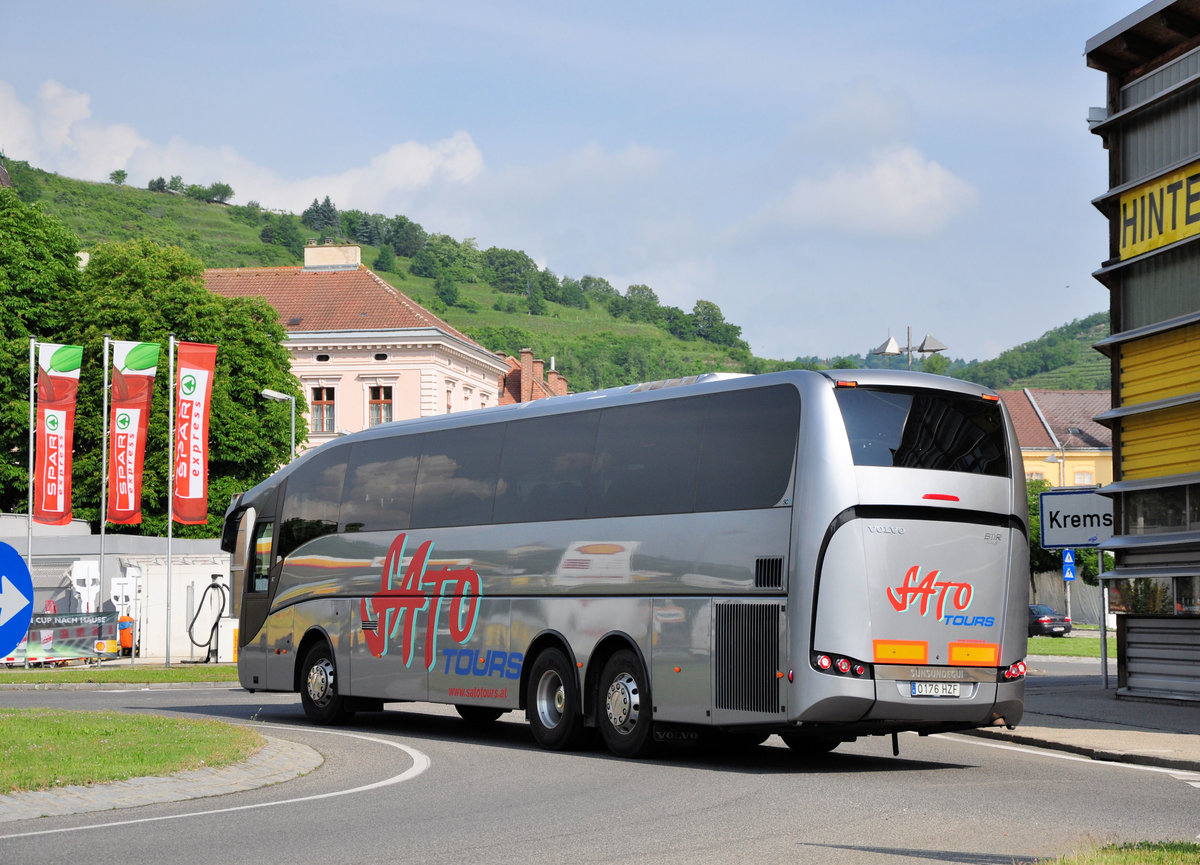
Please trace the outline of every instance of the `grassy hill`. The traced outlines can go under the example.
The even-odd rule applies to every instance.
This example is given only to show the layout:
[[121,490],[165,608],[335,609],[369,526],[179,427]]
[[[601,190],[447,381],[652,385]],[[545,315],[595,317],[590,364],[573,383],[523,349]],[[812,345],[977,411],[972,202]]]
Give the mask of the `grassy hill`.
[[[714,371],[763,372],[779,368],[821,365],[814,358],[782,361],[755,357],[743,346],[675,336],[663,325],[612,314],[604,303],[590,302],[585,309],[547,301],[542,314],[535,314],[482,279],[458,282],[458,300],[449,306],[439,298],[435,279],[412,274],[414,259],[397,255],[390,270],[374,269],[384,279],[490,349],[515,354],[523,347],[531,347],[539,357],[552,358],[575,391]],[[243,207],[204,201],[182,194],[77,180],[42,171],[19,161],[7,164],[19,196],[58,218],[78,235],[85,250],[104,242],[145,238],[160,244],[178,246],[199,258],[206,267],[280,266],[301,264],[304,239],[318,235],[290,215],[266,210],[253,201]],[[1108,387],[1108,361],[1089,346],[1107,332],[1107,313],[1085,319],[1089,324],[1075,334],[1074,323],[1014,349],[989,362],[952,363],[945,373],[999,387],[1016,386],[1089,388]],[[897,359],[851,357],[839,365],[897,365]],[[381,246],[356,241],[362,248],[362,261],[373,267]],[[293,234],[289,243],[282,242],[287,230]]]

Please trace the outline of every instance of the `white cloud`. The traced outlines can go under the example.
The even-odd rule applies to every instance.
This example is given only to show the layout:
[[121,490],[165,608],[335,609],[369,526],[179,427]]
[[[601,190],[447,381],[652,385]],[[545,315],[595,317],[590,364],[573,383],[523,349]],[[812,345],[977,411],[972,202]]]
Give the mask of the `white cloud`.
[[820,179],[802,178],[793,185],[788,194],[751,220],[750,231],[772,225],[793,230],[826,230],[845,234],[902,237],[931,237],[975,205],[979,194],[973,186],[914,148],[905,146],[877,152],[865,165],[837,168]]
[[36,135],[33,112],[21,103],[14,88],[8,83],[0,81],[0,149],[11,158],[29,160],[31,155],[36,149]]

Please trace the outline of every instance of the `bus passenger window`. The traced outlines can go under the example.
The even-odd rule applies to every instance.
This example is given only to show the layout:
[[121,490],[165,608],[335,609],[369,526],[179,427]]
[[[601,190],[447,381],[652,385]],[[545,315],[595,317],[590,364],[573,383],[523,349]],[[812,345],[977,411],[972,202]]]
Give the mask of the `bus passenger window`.
[[297,468],[288,479],[286,484],[277,554],[285,558],[301,545],[320,537],[337,532],[343,484],[346,471],[347,448],[327,445]]
[[273,532],[273,524],[269,522],[261,522],[255,526],[255,543],[254,566],[251,584],[249,591],[257,593],[267,592],[268,588],[271,565],[271,552]]
[[592,411],[510,422],[506,427],[493,520],[498,523],[577,519],[584,517],[599,411]]
[[376,439],[355,443],[351,449],[340,513],[341,531],[347,533],[381,531],[400,531],[409,528],[414,490],[423,437],[419,434]]
[[493,424],[445,430],[425,435],[418,471],[411,523],[413,528],[482,525],[491,523],[494,495],[504,430],[502,425]]

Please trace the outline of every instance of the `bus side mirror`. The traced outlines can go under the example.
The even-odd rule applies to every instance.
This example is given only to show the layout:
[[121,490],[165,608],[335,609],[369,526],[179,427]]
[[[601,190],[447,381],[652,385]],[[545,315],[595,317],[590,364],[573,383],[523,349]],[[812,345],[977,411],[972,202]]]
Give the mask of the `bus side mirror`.
[[255,540],[253,531],[257,516],[255,508],[251,507],[241,513],[237,528],[236,541],[231,555],[230,572],[230,616],[236,619],[240,619],[242,600],[247,584],[248,570],[255,567]]

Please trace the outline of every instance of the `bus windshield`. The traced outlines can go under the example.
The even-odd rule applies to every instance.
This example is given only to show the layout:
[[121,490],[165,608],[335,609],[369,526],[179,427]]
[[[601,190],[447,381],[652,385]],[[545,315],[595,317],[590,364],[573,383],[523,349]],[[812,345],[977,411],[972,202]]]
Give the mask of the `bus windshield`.
[[977,397],[938,391],[861,387],[840,387],[835,391],[850,442],[855,465],[928,469],[1007,477],[1010,471],[1000,404]]

